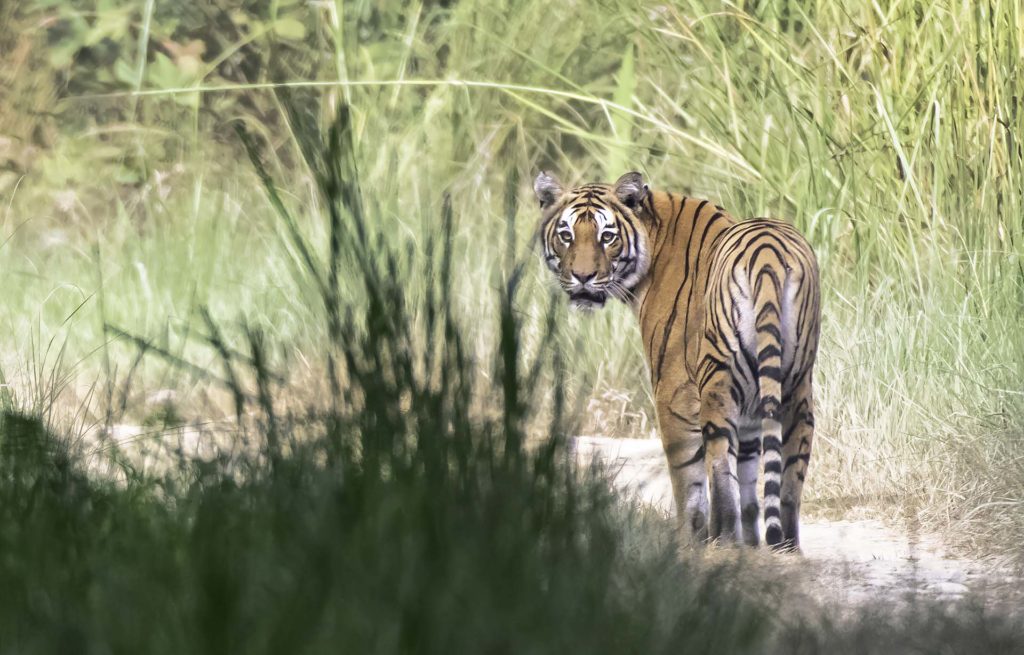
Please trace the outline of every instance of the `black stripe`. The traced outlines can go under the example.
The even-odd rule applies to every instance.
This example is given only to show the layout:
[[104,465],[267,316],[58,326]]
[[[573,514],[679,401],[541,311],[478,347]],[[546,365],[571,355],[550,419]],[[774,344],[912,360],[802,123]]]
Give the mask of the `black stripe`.
[[759,333],[766,333],[771,335],[775,337],[777,341],[782,341],[781,333],[779,329],[774,323],[768,323],[758,326],[756,330]]
[[761,445],[757,439],[752,439],[748,441],[740,441],[739,446],[739,450],[740,454],[745,454],[753,452],[759,453],[761,449]]
[[705,425],[702,434],[705,442],[723,438],[729,439],[731,436],[731,431],[727,428],[718,427],[711,423]]
[[779,406],[779,400],[771,395],[766,395],[759,404],[758,409],[759,415],[764,419],[776,419]]
[[[661,379],[662,369],[667,352],[668,337],[674,325],[679,308],[679,300],[689,278],[690,271],[689,264],[689,253],[696,230],[691,228],[690,236],[688,240],[683,262],[684,268],[684,276],[676,293],[675,298],[669,318],[665,326],[657,365],[655,369],[657,378]],[[685,198],[674,222],[673,231],[673,238],[679,222],[679,218],[685,206]],[[709,201],[704,200],[699,204],[694,214],[695,218],[699,218],[700,212]]]
[[[671,415],[681,421],[685,423],[692,423],[691,418],[684,415],[680,412],[669,406],[668,410]],[[681,442],[675,442],[668,447],[670,449],[677,447]]]
[[738,457],[739,461],[744,462],[756,459],[761,455],[761,443],[755,439],[748,441],[741,441],[739,444],[739,453]]
[[[709,233],[713,225],[723,217],[723,213],[715,212],[710,217],[704,227],[698,247],[698,251],[695,256],[692,272],[693,272],[693,282],[688,295],[687,308],[693,306],[694,300],[694,295],[697,289],[697,283],[699,279],[702,260],[701,251],[707,241]],[[684,319],[684,334],[689,334],[689,321],[691,314],[688,310]],[[705,289],[703,290],[706,294],[708,284],[710,284],[710,274],[705,282]],[[688,248],[685,262],[687,267],[689,267],[689,248]],[[699,212],[695,215],[694,224],[694,229],[700,216]],[[714,249],[710,248],[708,252],[713,253]],[[712,255],[707,258],[713,260]]]
[[705,446],[702,444],[691,458],[680,464],[671,466],[674,469],[681,469],[692,465],[704,459],[705,455]]
[[799,461],[803,461],[809,464],[810,453],[805,453],[788,457],[785,463],[785,468],[788,469],[792,465]]
[[755,318],[756,323],[763,325],[768,313],[774,313],[776,320],[781,315],[773,300],[769,300],[764,302]]

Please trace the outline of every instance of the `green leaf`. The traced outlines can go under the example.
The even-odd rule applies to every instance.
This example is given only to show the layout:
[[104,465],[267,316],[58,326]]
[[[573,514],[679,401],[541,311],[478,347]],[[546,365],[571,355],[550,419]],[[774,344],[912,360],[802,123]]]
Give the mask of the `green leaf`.
[[146,74],[151,84],[157,88],[164,89],[170,89],[182,87],[188,85],[189,79],[184,76],[171,59],[162,53],[156,53],[153,62],[146,68]]
[[114,180],[121,184],[138,184],[141,180],[141,175],[137,170],[121,165],[114,170]]
[[305,26],[302,22],[295,18],[286,18],[277,19],[274,23],[274,32],[282,38],[292,40],[301,40],[305,38],[306,32]]
[[53,68],[60,69],[69,66],[72,62],[79,49],[78,44],[66,41],[57,45],[51,46],[48,53],[48,59],[50,64]]
[[132,63],[122,57],[117,60],[113,68],[114,77],[119,81],[127,85],[134,85],[136,81],[136,72]]

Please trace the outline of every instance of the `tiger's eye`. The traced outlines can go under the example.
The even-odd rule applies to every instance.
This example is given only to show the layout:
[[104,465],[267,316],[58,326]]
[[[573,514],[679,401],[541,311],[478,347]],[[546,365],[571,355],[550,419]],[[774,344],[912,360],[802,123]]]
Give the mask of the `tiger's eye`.
[[572,232],[565,230],[567,231],[560,231],[558,234],[559,237],[563,242],[568,243],[572,241]]
[[601,242],[606,245],[611,243],[616,239],[616,234],[611,232],[604,232],[601,237]]

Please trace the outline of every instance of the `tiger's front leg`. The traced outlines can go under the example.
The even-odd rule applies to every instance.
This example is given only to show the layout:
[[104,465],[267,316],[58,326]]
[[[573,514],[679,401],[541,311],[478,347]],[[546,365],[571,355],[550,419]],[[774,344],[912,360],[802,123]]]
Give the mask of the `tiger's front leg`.
[[708,509],[707,476],[705,466],[705,451],[698,421],[699,404],[695,384],[684,384],[670,393],[656,394],[658,417],[664,450],[667,458],[679,523],[682,545],[702,546],[708,539]]
[[728,544],[738,543],[742,537],[740,504],[740,490],[737,461],[739,438],[737,431],[739,413],[732,389],[732,380],[727,369],[715,372],[701,390],[699,419],[703,436],[706,461],[710,483],[710,538]]

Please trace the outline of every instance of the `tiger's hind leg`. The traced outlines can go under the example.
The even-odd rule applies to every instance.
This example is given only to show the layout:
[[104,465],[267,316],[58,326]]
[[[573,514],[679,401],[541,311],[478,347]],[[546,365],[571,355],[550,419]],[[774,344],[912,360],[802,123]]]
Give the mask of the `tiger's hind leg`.
[[743,540],[746,545],[758,547],[760,541],[760,507],[757,494],[757,485],[761,460],[761,442],[760,427],[748,421],[744,421],[741,426],[738,442],[737,468],[739,487]]
[[781,521],[783,533],[782,547],[799,551],[799,519],[802,490],[808,468],[814,433],[814,405],[810,372],[808,373],[792,395],[785,412],[783,427],[783,469],[781,491]]

